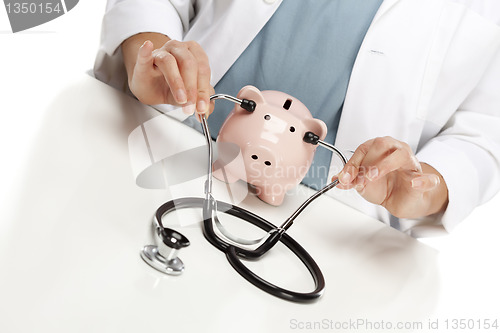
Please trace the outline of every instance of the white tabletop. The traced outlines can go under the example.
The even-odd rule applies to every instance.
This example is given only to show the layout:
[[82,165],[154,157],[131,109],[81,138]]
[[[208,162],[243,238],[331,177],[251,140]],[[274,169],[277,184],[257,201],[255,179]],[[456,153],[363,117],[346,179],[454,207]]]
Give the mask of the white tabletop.
[[[151,242],[151,216],[158,206],[170,198],[203,194],[203,177],[161,190],[144,189],[136,184],[130,157],[128,137],[135,128],[158,114],[148,107],[90,77],[84,77],[58,95],[48,109],[25,175],[14,212],[5,233],[0,236],[0,314],[0,332],[143,332],[148,330],[178,332],[280,332],[293,331],[311,325],[340,325],[350,321],[366,320],[391,322],[408,321],[426,322],[433,312],[438,300],[440,277],[437,267],[437,251],[326,196],[320,198],[310,206],[288,231],[312,256],[321,268],[326,280],[326,291],[319,301],[309,304],[298,304],[282,300],[261,291],[239,276],[230,266],[223,253],[211,246],[203,237],[200,223],[201,210],[187,210],[165,223],[188,237],[192,244],[178,254],[187,266],[182,276],[165,276],[145,264],[138,254],[142,246]],[[259,261],[247,264],[271,281],[301,291],[311,290],[313,283],[305,268],[280,245]],[[287,196],[282,207],[271,207],[250,195],[240,204],[278,225],[313,192],[305,188]],[[204,144],[201,134],[165,116],[165,124],[187,136],[194,147]],[[227,199],[223,183],[215,181],[215,193],[223,200]]]

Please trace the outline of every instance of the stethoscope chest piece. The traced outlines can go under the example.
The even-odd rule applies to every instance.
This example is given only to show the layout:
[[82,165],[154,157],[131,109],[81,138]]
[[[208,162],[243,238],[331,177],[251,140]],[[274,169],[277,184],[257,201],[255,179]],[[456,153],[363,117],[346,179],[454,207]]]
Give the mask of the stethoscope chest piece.
[[159,245],[145,245],[141,251],[141,256],[144,261],[152,267],[161,272],[171,275],[180,275],[184,270],[184,265],[181,259],[177,257],[177,253],[180,249],[189,245],[189,240],[183,235],[178,232],[168,228],[164,228],[162,229],[157,229],[156,237],[158,237],[157,244]]

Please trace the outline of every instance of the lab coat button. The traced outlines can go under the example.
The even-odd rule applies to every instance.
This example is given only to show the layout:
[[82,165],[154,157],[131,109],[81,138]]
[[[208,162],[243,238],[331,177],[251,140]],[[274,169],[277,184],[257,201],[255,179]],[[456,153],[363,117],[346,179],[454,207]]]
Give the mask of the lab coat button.
[[272,4],[276,2],[276,0],[264,0],[264,2],[268,4]]

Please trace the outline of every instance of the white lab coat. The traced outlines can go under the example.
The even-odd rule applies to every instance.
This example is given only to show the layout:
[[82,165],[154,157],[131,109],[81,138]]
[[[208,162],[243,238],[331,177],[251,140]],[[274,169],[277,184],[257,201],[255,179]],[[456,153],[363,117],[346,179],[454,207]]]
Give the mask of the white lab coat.
[[[449,205],[444,215],[415,220],[401,220],[401,229],[415,236],[429,235],[433,231],[450,231],[471,212],[473,208],[491,198],[500,186],[500,4],[498,0],[385,0],[378,11],[366,35],[354,65],[337,134],[336,145],[342,149],[353,150],[364,141],[380,136],[391,136],[409,144],[421,162],[429,163],[443,175],[449,190]],[[217,83],[257,34],[280,4],[282,0],[109,0],[103,23],[103,35],[95,67],[95,76],[101,80],[121,89],[126,89],[126,79],[119,45],[126,38],[139,32],[159,32],[178,40],[197,40],[208,54],[212,71],[212,85]],[[366,202],[355,192],[333,190],[330,194],[358,209],[387,223],[396,220],[384,208]],[[339,169],[333,162],[330,176]]]

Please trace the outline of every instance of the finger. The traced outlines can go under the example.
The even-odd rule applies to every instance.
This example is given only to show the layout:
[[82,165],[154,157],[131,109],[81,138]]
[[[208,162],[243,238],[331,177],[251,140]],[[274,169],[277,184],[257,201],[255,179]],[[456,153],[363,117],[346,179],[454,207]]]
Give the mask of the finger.
[[154,59],[152,53],[154,47],[152,41],[146,40],[139,49],[135,61],[132,77],[129,78],[129,86],[132,92],[136,95],[138,94],[142,87],[141,87],[144,82],[148,82],[150,78],[155,76]]
[[372,148],[366,157],[364,163],[366,163],[365,168],[366,172],[365,176],[369,181],[373,181],[386,175],[396,170],[401,170],[419,173],[423,172],[422,171],[420,164],[408,145],[404,143],[394,140],[396,142],[388,142],[382,147],[376,143],[372,144]]
[[159,71],[161,71],[174,98],[176,103],[183,105],[187,103],[187,95],[185,85],[179,70],[178,66],[177,61],[173,55],[167,51],[163,49],[158,49],[153,52],[154,63]]
[[373,139],[372,143],[370,147],[363,160],[362,165],[366,166],[375,165],[379,161],[390,155],[395,151],[399,149],[403,148],[402,142],[396,140],[391,137],[378,137]]
[[[181,43],[177,41],[170,41],[165,44],[168,51],[175,57],[187,94],[187,101],[186,105],[188,106],[192,104],[196,106],[197,97],[198,75],[198,67],[197,60],[193,54],[190,51],[186,43]],[[195,107],[192,107],[194,112]]]
[[346,165],[340,173],[332,179],[332,182],[334,178],[338,178],[339,182],[343,189],[348,189],[352,188],[352,181],[356,178],[357,174],[357,170],[354,166],[350,165]]
[[204,115],[208,117],[210,106],[210,100],[209,100],[211,89],[210,81],[211,77],[211,72],[207,55],[198,43],[194,42],[188,42],[187,44],[190,51],[194,56],[197,62],[198,67],[197,80],[197,95],[196,112]]
[[[364,172],[363,173],[368,181],[374,181],[385,176],[391,172],[396,170],[403,169],[403,165],[407,163],[408,154],[404,151],[400,150],[396,150],[389,155],[383,158],[373,165],[367,166],[363,166],[362,168]],[[409,171],[415,171],[414,169]]]
[[[351,185],[344,185],[339,181],[337,185],[336,184],[336,188],[343,190],[348,190],[354,187]],[[333,176],[331,180],[331,182],[333,182],[338,179],[338,176]]]
[[438,176],[434,174],[423,174],[423,175],[413,178],[411,182],[412,188],[419,191],[424,192],[426,192],[434,189],[438,187],[440,183],[440,181],[439,176]]
[[133,75],[130,77],[128,82],[130,89],[136,96],[140,96],[141,85],[142,87],[143,82],[147,82],[150,78],[155,76],[154,71],[154,61],[152,53],[154,47],[152,41],[146,40],[139,49],[136,57],[133,71]]
[[202,118],[205,116],[199,113],[196,112],[194,113],[197,120],[197,121],[201,123],[202,122]]
[[[208,112],[204,113],[204,114],[196,112],[196,118],[201,124],[202,120],[202,117],[206,117],[204,118],[207,119],[209,115],[213,113],[215,105],[215,101],[213,99],[211,102],[209,97],[209,107]],[[209,96],[214,95],[215,93],[214,87],[210,86],[210,91]]]
[[362,195],[363,194],[367,183],[366,182],[365,177],[363,173],[359,173],[353,183],[355,185],[353,186],[356,190],[356,191]]
[[361,165],[373,142],[373,139],[367,141],[359,146],[344,167],[342,171],[338,174],[339,182],[343,185],[350,185],[354,179],[358,176],[359,170]]
[[[210,103],[209,111],[209,115],[213,113],[215,106],[215,102],[213,99]],[[213,87],[211,85],[210,87],[210,92],[209,94],[210,96],[215,94],[215,91]]]

